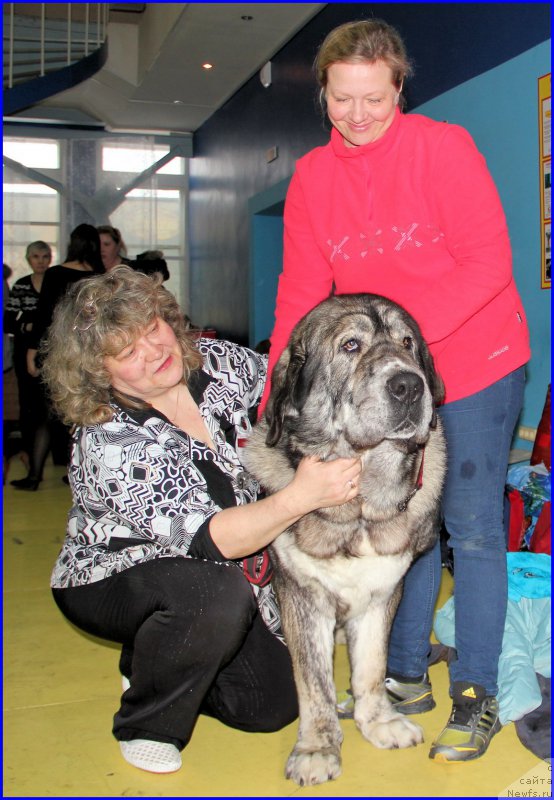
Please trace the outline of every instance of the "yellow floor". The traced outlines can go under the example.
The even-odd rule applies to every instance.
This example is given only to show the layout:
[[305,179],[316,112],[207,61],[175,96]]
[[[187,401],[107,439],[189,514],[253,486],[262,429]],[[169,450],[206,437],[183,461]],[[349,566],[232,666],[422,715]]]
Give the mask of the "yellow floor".
[[[118,648],[82,634],[65,621],[53,603],[48,586],[50,571],[62,540],[71,493],[61,480],[63,468],[48,466],[44,482],[36,493],[19,492],[8,485],[4,489],[4,615],[5,627],[4,670],[4,797],[222,796],[384,797],[509,796],[508,787],[520,793],[531,788],[542,793],[547,766],[519,743],[513,724],[506,727],[494,738],[485,757],[471,764],[449,766],[432,763],[427,756],[429,742],[445,723],[450,709],[447,693],[447,670],[443,662],[430,670],[437,706],[434,710],[417,718],[426,733],[427,744],[406,750],[379,751],[363,740],[352,721],[344,721],[343,775],[336,781],[316,787],[301,789],[283,777],[285,759],[295,741],[296,723],[275,734],[249,734],[236,731],[208,718],[200,717],[190,744],[183,753],[183,768],[177,773],[163,777],[145,773],[127,764],[120,756],[118,744],[111,735],[111,720],[119,700]],[[348,686],[345,647],[339,645],[337,659],[337,684],[340,690]],[[8,479],[23,476],[22,465],[15,458]],[[441,603],[446,599],[452,583],[446,573]]]

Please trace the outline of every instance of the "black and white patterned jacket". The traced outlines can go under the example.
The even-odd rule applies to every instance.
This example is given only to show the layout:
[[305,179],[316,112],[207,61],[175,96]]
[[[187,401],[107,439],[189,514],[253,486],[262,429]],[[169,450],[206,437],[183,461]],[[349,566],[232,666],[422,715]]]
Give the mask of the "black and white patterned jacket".
[[[226,561],[211,539],[208,528],[211,517],[221,509],[256,501],[260,485],[244,471],[239,457],[240,446],[251,430],[248,412],[261,398],[266,378],[267,360],[265,356],[226,341],[202,339],[198,343],[205,365],[191,376],[189,387],[218,451],[189,436],[154,409],[140,411],[124,409],[113,403],[114,417],[110,422],[78,428],[75,434],[69,473],[74,505],[69,512],[67,533],[51,577],[51,586],[57,588],[89,584],[151,559],[180,556]],[[280,636],[280,618],[270,581],[270,566],[267,551],[236,562],[250,581],[263,617],[270,630]]]

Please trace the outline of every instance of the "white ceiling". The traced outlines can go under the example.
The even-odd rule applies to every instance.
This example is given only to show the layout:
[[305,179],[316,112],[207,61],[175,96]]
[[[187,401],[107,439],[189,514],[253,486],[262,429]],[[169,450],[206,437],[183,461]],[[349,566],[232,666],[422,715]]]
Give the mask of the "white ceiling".
[[[139,130],[193,133],[268,61],[326,4],[286,3],[180,3],[112,4],[108,29],[109,55],[105,67],[89,79],[71,89],[58,94],[17,115],[17,119],[50,119],[67,121],[103,123],[108,130]],[[206,61],[213,64],[211,71],[201,68]],[[21,9],[27,4],[16,3]]]

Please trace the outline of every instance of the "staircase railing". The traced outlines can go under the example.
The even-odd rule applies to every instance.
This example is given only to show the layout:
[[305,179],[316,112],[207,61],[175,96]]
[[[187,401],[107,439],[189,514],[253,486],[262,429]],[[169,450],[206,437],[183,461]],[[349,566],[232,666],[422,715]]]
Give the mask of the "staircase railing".
[[4,116],[78,83],[93,74],[105,63],[109,3],[78,3],[54,4],[50,3],[32,4],[38,10],[35,15],[18,13],[18,8],[28,4],[6,3],[3,7],[3,60]]

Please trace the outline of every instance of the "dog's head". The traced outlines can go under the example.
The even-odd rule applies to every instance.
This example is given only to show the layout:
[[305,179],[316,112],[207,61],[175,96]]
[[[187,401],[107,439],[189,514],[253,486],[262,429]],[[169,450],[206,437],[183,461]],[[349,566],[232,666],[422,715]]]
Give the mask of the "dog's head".
[[369,294],[333,296],[319,304],[295,326],[286,348],[273,370],[272,389],[265,414],[268,427],[267,446],[276,446],[286,428],[293,436],[301,431],[303,441],[314,446],[330,444],[342,436],[354,452],[373,446],[386,439],[393,440],[401,447],[413,448],[427,441],[430,429],[436,424],[435,405],[443,401],[443,385],[434,368],[433,360],[416,322],[402,307],[381,296]]

